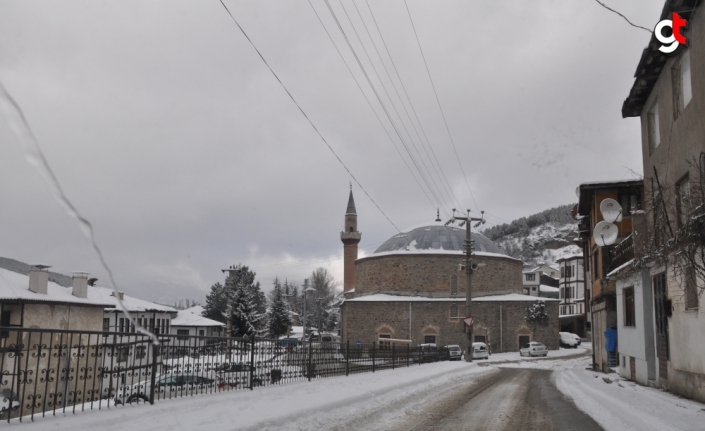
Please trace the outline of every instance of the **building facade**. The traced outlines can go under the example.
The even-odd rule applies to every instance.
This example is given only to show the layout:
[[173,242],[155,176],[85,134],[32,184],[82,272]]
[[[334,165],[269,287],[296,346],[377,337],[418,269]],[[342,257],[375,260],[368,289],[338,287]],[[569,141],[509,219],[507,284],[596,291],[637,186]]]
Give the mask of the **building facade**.
[[[645,335],[649,339],[643,347],[625,352],[625,359],[635,357],[636,375],[646,375],[646,379],[675,393],[705,401],[705,349],[702,335],[705,331],[705,316],[699,313],[705,282],[702,271],[697,269],[702,259],[693,261],[688,257],[703,250],[703,239],[697,234],[703,231],[703,179],[705,175],[705,45],[705,12],[699,0],[668,0],[659,19],[668,19],[676,11],[688,22],[686,34],[688,45],[679,47],[671,56],[658,51],[660,44],[653,36],[643,52],[635,75],[636,79],[622,108],[622,117],[639,117],[641,126],[644,181],[649,204],[646,209],[646,232],[654,236],[649,251],[661,251],[660,258],[651,260],[647,273],[637,275],[635,283],[624,282],[624,303],[630,305],[634,294],[635,310],[649,310],[635,316],[636,326],[654,334],[643,334],[625,326],[625,333],[633,333],[637,344]],[[689,231],[700,241],[700,245],[684,242]],[[644,356],[644,373],[638,365],[640,356]],[[653,369],[649,368],[651,352],[655,354]],[[669,242],[676,246],[665,247]],[[652,340],[655,348],[651,351]]]
[[[375,343],[390,338],[407,341],[412,344],[433,343],[440,345],[457,344],[466,349],[468,342],[461,319],[465,317],[466,280],[464,246],[466,230],[437,222],[408,229],[389,238],[372,255],[357,259],[354,263],[356,285],[345,287],[345,300],[341,307],[341,336],[343,342]],[[473,260],[478,266],[472,277],[472,297],[471,312],[475,319],[473,333],[474,341],[484,341],[494,352],[517,350],[521,342],[541,341],[551,348],[558,348],[558,300],[522,295],[522,262],[504,254],[486,237],[478,233],[473,235],[474,247]],[[537,301],[544,301],[551,319],[545,327],[533,327],[526,322],[527,309]],[[347,211],[346,228],[350,227]]]
[[561,331],[566,332],[574,333],[584,338],[586,326],[585,281],[584,277],[585,273],[583,266],[583,255],[575,255],[556,260],[559,266],[560,275],[559,284],[559,315]]

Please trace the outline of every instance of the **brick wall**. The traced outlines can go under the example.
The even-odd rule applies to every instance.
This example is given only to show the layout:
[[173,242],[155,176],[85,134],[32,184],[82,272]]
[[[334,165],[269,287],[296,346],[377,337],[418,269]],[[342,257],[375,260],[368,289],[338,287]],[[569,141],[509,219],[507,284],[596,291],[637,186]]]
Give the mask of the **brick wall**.
[[[461,320],[450,318],[451,305],[459,306],[460,314],[464,314],[464,300],[452,301],[394,301],[384,302],[362,301],[346,301],[342,307],[343,331],[343,341],[368,343],[377,341],[379,333],[390,333],[391,338],[404,339],[411,339],[413,345],[424,343],[424,335],[437,335],[437,345],[459,344],[464,350],[467,346],[467,336],[463,332]],[[550,321],[548,326],[533,328],[525,323],[526,310],[534,301],[528,301],[485,301],[473,303],[472,313],[476,318],[474,335],[484,335],[493,352],[508,351],[519,351],[518,338],[520,334],[531,335],[531,340],[543,342],[550,349],[558,349],[558,301],[545,302]],[[500,340],[500,305],[502,312],[502,328]]]
[[[451,277],[457,277],[457,297],[465,298],[466,280],[465,271],[458,271],[458,265],[465,262],[465,257],[460,254],[439,255],[435,254],[400,254],[402,255],[372,256],[356,260],[356,295],[376,293],[399,293],[443,297],[451,296]],[[472,280],[473,297],[491,294],[522,293],[522,265],[521,261],[506,257],[476,256],[473,261],[486,264],[474,272]]]

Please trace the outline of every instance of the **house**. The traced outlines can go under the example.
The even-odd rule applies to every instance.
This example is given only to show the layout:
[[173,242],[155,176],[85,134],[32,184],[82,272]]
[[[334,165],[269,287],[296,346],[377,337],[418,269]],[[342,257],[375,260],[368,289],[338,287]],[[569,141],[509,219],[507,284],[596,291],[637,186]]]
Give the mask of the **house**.
[[[87,295],[87,273],[76,272],[71,279],[72,287],[64,287],[49,279],[48,267],[41,265],[31,266],[14,261],[22,265],[13,265],[11,270],[0,268],[0,326],[4,327],[0,333],[0,373],[3,377],[0,383],[0,390],[10,389],[23,400],[32,395],[35,409],[41,410],[45,407],[61,407],[107,396],[100,391],[102,374],[96,371],[95,365],[101,365],[97,358],[102,354],[102,338],[99,332],[102,328],[103,310],[111,304],[103,298]],[[74,370],[85,370],[80,379],[57,377],[68,375],[76,376]],[[35,379],[46,382],[51,373],[54,384],[35,385]],[[21,404],[12,416],[23,414],[26,404]]]
[[585,274],[583,264],[584,259],[582,254],[569,256],[557,260],[560,269],[559,290],[559,322],[562,332],[567,332],[574,333],[584,338],[586,335],[586,313],[587,309],[585,301]]
[[674,11],[687,21],[687,46],[682,45],[669,56],[659,51],[660,44],[653,35],[641,55],[633,85],[622,107],[622,116],[640,118],[642,158],[647,201],[643,234],[649,237],[641,246],[646,247],[638,257],[641,263],[636,270],[613,274],[621,287],[620,351],[623,376],[661,387],[677,394],[705,401],[705,315],[699,312],[705,281],[701,254],[705,235],[703,196],[705,172],[705,56],[705,9],[698,0],[667,0],[659,19],[670,19]]
[[[611,181],[585,183],[578,186],[579,198],[577,212],[579,236],[576,242],[582,249],[584,276],[586,286],[585,297],[591,316],[591,325],[593,348],[593,362],[595,369],[608,372],[610,367],[617,367],[617,351],[608,351],[605,332],[611,328],[616,331],[617,325],[616,294],[616,282],[607,278],[607,274],[632,257],[632,248],[628,247],[629,241],[622,245],[621,242],[632,234],[632,214],[642,209],[643,195],[643,180],[625,181]],[[596,224],[604,220],[600,208],[602,201],[609,198],[621,203],[622,209],[622,220],[615,223],[619,232],[614,246],[607,247],[599,247],[592,236]]]
[[204,309],[200,305],[177,311],[177,316],[171,320],[171,334],[177,336],[177,339],[191,339],[194,343],[199,339],[195,338],[189,338],[189,336],[196,337],[224,337],[226,324],[207,318],[202,315]]
[[553,276],[558,273],[558,270],[547,265],[543,265],[529,270],[522,271],[523,286],[522,293],[536,297],[558,298],[558,290],[559,280]]

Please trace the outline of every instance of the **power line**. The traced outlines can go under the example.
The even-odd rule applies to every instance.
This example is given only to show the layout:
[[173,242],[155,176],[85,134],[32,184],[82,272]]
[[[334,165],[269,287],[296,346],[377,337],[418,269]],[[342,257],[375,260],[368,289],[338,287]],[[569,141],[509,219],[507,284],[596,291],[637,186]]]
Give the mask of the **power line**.
[[642,26],[637,25],[631,22],[626,16],[619,12],[609,7],[599,0],[594,0],[604,8],[620,16],[621,17],[632,26],[636,28],[642,29],[650,33],[650,35],[653,31],[649,29]]
[[[365,0],[369,11],[386,51],[408,101],[425,139],[429,147],[430,148],[439,170],[440,170],[448,190],[454,199],[457,206],[461,207],[458,199],[455,195],[445,173],[442,168],[423,126],[419,118],[398,70],[376,19],[370,5],[368,0]],[[362,20],[360,12],[358,11]]]
[[402,232],[397,227],[378,205],[344,163],[320,132],[280,79],[274,71],[239,23],[224,3],[223,0],[219,0],[222,5],[245,37],[270,71],[302,114],[329,149],[355,182],[366,195],[398,232]]
[[[337,26],[357,63],[376,97],[396,134],[407,152],[422,179],[426,184],[429,191],[433,196],[436,201],[438,206],[444,208],[444,213],[448,213],[445,207],[441,205],[439,200],[419,166],[405,142],[403,137],[385,104],[364,67],[359,57],[352,46],[350,41],[328,0],[324,0],[327,7]],[[382,81],[373,64],[370,59],[373,69],[382,83]],[[382,85],[382,86],[386,93],[386,88]]]
[[364,91],[338,47],[310,0],[307,0],[328,37],[347,69],[378,121],[380,125],[409,171],[412,176],[434,209],[436,206],[432,201],[428,194],[419,181],[416,175],[413,171],[397,146],[382,120]]
[[474,204],[479,212],[479,207],[475,199],[471,189],[459,156],[457,150],[454,140],[451,133],[437,92],[424,54],[420,42],[408,5],[407,0],[404,1],[407,11],[415,36],[431,84],[438,105],[448,134],[457,159],[462,173]]

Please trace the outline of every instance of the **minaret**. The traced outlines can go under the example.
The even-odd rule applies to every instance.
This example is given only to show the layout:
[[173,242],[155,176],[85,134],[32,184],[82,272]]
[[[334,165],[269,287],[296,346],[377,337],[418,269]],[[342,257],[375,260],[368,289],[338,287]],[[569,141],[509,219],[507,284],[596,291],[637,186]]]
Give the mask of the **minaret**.
[[357,231],[357,215],[352,190],[352,185],[350,185],[350,193],[345,218],[345,227],[343,232],[341,232],[341,240],[344,245],[344,292],[348,292],[355,288],[356,279],[355,268],[355,262],[358,256],[358,244],[361,238],[361,233]]

